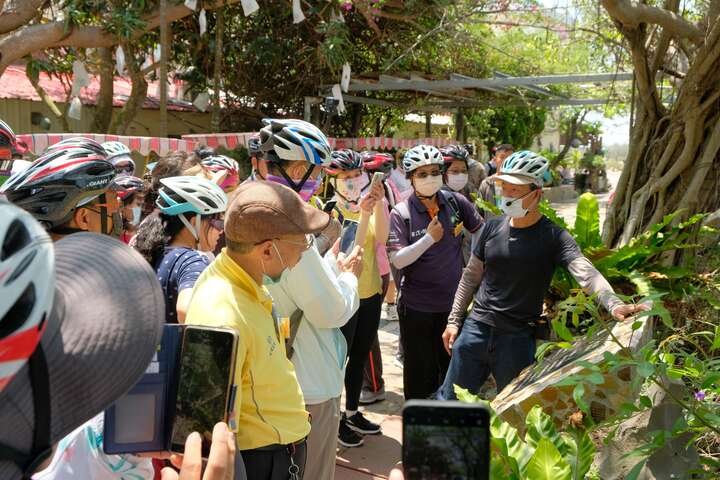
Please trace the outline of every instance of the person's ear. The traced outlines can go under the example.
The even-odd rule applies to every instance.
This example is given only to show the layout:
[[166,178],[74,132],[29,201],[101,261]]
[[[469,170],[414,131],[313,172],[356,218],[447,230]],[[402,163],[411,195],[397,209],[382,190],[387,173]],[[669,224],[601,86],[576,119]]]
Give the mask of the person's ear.
[[89,210],[82,208],[77,208],[73,215],[73,222],[75,223],[75,227],[81,230],[88,231],[90,230],[89,214]]
[[272,240],[266,240],[255,247],[259,249],[263,263],[264,262],[272,261],[273,257],[274,257],[273,252]]

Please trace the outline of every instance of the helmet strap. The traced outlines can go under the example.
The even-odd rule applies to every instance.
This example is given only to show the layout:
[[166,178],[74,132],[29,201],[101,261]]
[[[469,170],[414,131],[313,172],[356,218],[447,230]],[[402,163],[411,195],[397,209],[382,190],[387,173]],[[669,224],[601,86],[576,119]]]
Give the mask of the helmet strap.
[[102,234],[109,234],[108,229],[108,213],[106,205],[105,207],[106,201],[106,196],[104,192],[99,196],[100,204],[101,204],[100,209],[101,230]]
[[[197,229],[188,221],[184,214],[179,214],[178,216],[181,221],[190,232],[197,241],[199,241],[199,221],[196,220]],[[199,219],[200,215],[196,214],[196,219]]]
[[309,165],[309,166],[300,182],[296,183],[287,173],[282,165],[278,165],[278,169],[283,177],[289,184],[292,189],[296,192],[301,192],[302,188],[311,174],[314,169],[314,165]]

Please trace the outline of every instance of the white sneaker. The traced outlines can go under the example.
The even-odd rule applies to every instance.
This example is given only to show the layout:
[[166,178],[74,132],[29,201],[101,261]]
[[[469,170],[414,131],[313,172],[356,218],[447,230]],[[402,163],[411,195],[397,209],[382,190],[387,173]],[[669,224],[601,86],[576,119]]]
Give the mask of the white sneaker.
[[385,314],[384,316],[387,321],[398,321],[399,319],[397,308],[396,304],[383,304],[383,309]]

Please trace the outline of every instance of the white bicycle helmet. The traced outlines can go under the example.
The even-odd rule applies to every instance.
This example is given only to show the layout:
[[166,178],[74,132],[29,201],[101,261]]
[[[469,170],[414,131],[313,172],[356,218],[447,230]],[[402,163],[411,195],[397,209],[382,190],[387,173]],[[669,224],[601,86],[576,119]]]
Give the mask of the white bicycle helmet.
[[46,318],[52,308],[55,286],[54,252],[51,240],[41,225],[28,213],[11,203],[0,200],[0,392],[9,383],[12,378],[25,364],[34,351],[40,340],[46,324]]
[[503,163],[501,169],[501,173],[496,176],[499,180],[518,185],[529,184],[542,185],[544,176],[548,168],[549,164],[548,160],[544,157],[531,151],[525,150],[511,154]]
[[118,141],[109,141],[101,144],[102,148],[106,151],[108,161],[111,160],[115,157],[121,156],[123,155],[130,156],[131,152],[129,148],[124,144]]
[[226,156],[214,154],[205,158],[201,162],[202,166],[212,171],[228,171],[229,174],[237,174],[239,170],[239,166],[236,160]]
[[314,125],[303,120],[289,119],[262,119],[265,126],[260,131],[260,146],[264,158],[270,161],[284,160],[291,161],[305,161],[311,164],[325,167],[330,165],[332,149],[325,135]]
[[46,150],[44,154],[47,154],[55,151],[73,149],[78,148],[82,148],[90,150],[106,158],[107,158],[107,153],[101,144],[92,139],[84,137],[72,137],[49,146]]
[[406,152],[402,160],[403,168],[406,173],[410,173],[420,167],[428,165],[444,165],[444,159],[440,151],[435,146],[421,145],[417,145]]
[[[156,203],[163,214],[170,216],[178,216],[182,222],[191,232],[195,238],[199,240],[201,216],[221,213],[226,210],[228,201],[226,193],[216,184],[204,178],[196,176],[178,176],[160,179],[161,186]],[[196,213],[194,228],[185,217],[184,213]]]

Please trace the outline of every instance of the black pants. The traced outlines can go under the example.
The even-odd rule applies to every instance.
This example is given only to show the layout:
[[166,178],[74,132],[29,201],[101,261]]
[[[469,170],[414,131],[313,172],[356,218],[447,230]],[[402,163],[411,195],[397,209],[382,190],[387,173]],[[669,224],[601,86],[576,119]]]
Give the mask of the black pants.
[[377,334],[380,319],[382,303],[382,296],[379,294],[365,299],[361,299],[358,311],[341,329],[348,346],[348,361],[345,374],[346,410],[357,410],[363,381],[363,370],[373,342]]
[[378,335],[377,332],[372,344],[371,349],[366,360],[363,373],[363,389],[373,392],[378,392],[384,387],[382,358]]
[[304,441],[297,445],[289,447],[283,447],[279,446],[273,449],[266,448],[247,450],[242,451],[242,458],[244,462],[248,480],[287,480],[290,478],[291,450],[293,462],[299,467],[298,479],[303,479],[305,465],[307,458],[306,442]]
[[435,393],[444,380],[449,364],[450,358],[445,349],[442,340],[442,335],[446,327],[449,312],[437,313],[416,311],[403,305],[402,300],[398,307],[400,328],[404,357],[403,382],[405,399],[426,399]]

